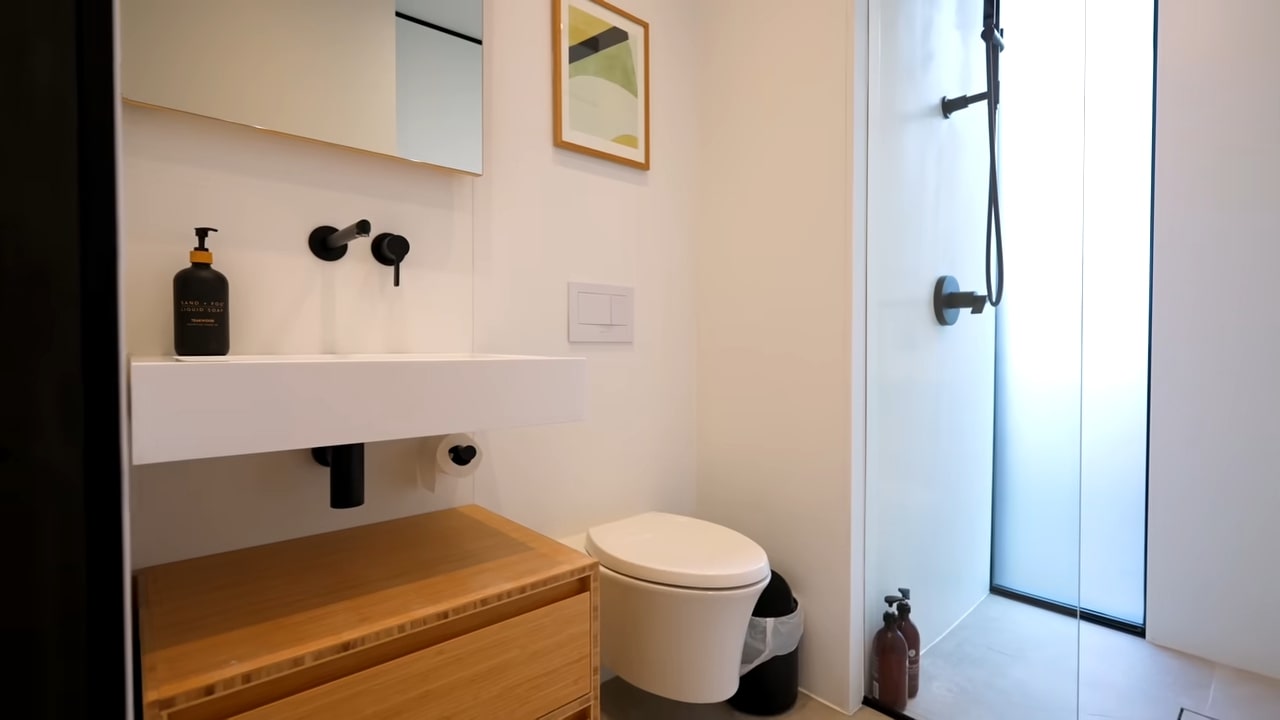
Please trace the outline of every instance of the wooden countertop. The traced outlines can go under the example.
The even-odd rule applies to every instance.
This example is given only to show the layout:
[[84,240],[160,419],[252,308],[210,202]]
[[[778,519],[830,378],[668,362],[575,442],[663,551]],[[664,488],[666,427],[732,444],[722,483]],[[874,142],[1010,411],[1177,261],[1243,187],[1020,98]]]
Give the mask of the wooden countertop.
[[589,575],[596,564],[590,557],[475,505],[462,507],[147,568],[136,573],[145,703],[180,695],[208,695],[302,667],[504,601],[511,597]]

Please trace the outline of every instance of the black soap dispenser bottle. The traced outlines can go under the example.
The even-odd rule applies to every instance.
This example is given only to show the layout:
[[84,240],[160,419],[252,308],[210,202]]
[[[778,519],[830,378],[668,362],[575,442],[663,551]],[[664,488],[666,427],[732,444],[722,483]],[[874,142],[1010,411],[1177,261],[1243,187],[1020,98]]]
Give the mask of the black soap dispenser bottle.
[[229,353],[229,286],[226,277],[212,267],[213,255],[206,247],[208,234],[218,229],[208,227],[196,227],[197,246],[190,253],[191,266],[176,273],[173,283],[174,346],[177,356],[221,356]]

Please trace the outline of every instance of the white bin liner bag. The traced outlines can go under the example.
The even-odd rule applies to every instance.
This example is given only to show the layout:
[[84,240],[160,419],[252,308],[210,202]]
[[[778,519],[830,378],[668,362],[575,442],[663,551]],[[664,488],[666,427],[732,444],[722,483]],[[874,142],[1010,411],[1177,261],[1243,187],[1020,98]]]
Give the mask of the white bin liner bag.
[[786,616],[771,618],[752,617],[749,622],[740,668],[740,676],[773,657],[790,653],[796,649],[803,633],[803,607],[798,607],[796,611]]

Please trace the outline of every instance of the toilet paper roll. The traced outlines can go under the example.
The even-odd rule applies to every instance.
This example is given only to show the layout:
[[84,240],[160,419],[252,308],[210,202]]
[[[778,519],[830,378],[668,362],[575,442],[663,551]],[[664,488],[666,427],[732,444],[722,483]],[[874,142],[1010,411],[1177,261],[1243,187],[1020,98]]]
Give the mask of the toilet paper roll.
[[459,433],[427,439],[422,446],[424,457],[420,459],[419,467],[426,465],[433,467],[436,473],[458,478],[464,478],[472,476],[483,461],[483,453],[479,445],[471,435]]

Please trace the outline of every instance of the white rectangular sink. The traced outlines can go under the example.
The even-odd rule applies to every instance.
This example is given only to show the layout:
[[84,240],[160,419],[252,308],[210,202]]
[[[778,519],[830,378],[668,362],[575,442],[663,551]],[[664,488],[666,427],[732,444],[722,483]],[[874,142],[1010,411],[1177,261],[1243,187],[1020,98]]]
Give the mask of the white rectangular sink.
[[579,358],[464,354],[236,356],[194,359],[166,357],[131,358],[130,385],[133,464],[142,464],[437,435],[487,429],[578,421],[586,415],[586,360]]

